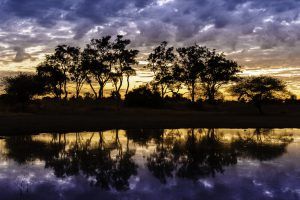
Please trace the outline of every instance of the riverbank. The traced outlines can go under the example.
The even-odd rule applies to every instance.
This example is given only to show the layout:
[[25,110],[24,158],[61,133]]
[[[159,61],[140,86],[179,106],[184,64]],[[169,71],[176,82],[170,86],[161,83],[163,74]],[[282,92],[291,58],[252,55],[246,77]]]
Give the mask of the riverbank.
[[294,112],[286,114],[280,113],[262,115],[254,114],[246,114],[219,112],[187,111],[162,110],[144,109],[123,109],[125,110],[105,111],[99,111],[95,113],[77,113],[70,114],[54,113],[50,114],[40,113],[0,113],[0,135],[6,135],[29,134],[45,132],[70,132],[93,131],[97,131],[105,129],[139,129],[143,128],[150,129],[158,129],[162,128],[166,129],[179,128],[300,128],[300,114]]

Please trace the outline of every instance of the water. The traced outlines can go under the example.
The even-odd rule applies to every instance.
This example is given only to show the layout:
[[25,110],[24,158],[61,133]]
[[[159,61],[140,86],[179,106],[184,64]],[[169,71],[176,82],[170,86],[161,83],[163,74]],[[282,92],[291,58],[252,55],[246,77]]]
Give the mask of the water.
[[1,137],[0,142],[0,200],[15,199],[34,199],[38,200],[59,199],[187,199],[300,199],[300,129],[180,129],[176,130],[114,130],[99,132],[91,132],[60,134],[43,134],[28,136]]

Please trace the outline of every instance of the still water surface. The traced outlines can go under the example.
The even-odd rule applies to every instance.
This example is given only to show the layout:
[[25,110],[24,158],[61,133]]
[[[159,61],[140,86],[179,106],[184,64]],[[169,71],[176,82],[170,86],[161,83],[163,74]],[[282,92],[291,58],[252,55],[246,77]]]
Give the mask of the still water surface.
[[300,129],[184,129],[162,130],[114,130],[99,132],[90,132],[59,134],[43,134],[28,136],[0,137],[0,200],[21,199],[45,200],[50,199],[170,199],[284,199],[300,199]]

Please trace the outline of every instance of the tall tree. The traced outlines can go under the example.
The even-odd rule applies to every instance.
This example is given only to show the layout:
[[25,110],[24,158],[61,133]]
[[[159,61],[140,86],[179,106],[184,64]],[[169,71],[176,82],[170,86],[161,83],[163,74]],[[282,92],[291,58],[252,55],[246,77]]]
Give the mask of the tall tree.
[[285,83],[278,79],[273,77],[265,76],[261,76],[257,77],[249,77],[240,79],[237,83],[238,84],[233,85],[229,90],[231,94],[238,97],[238,100],[248,101],[253,103],[258,110],[260,114],[263,114],[262,105],[263,102],[274,99],[278,99],[283,98],[281,97],[288,93],[287,92]]
[[177,77],[186,85],[191,97],[192,102],[195,102],[195,99],[196,91],[195,91],[197,83],[200,81],[200,77],[201,69],[202,71],[205,67],[205,60],[208,54],[209,54],[209,50],[205,47],[197,46],[199,45],[194,45],[194,46],[179,48],[178,47],[177,51],[179,55],[178,58],[179,69],[176,71],[181,71]]
[[205,63],[200,71],[200,74],[201,84],[204,90],[204,92],[206,99],[210,102],[214,102],[216,98],[216,96],[219,91],[220,87],[229,82],[236,79],[236,74],[241,71],[240,70],[240,66],[234,61],[226,59],[224,54],[223,53],[219,54],[214,50],[209,52],[206,56]]
[[85,81],[87,80],[88,70],[82,62],[81,55],[82,57],[82,55],[79,48],[70,48],[69,51],[69,53],[72,59],[70,61],[69,66],[70,64],[69,71],[70,78],[75,84],[76,99],[77,98],[79,97],[80,93]]
[[[106,36],[99,39],[92,39],[90,43],[86,47],[83,52],[82,57],[82,62],[83,66],[87,69],[90,74],[92,74],[92,78],[96,80],[99,85],[98,99],[99,97],[100,99],[104,97],[104,89],[106,85],[110,79],[111,72],[114,61],[113,55],[111,51],[112,45],[111,41],[110,43],[111,36]],[[95,91],[91,83],[91,78],[89,78],[88,83],[90,83],[90,85],[93,91]]]
[[139,51],[131,49],[127,49],[128,45],[132,42],[128,39],[123,39],[123,35],[118,35],[113,44],[113,52],[114,64],[112,81],[115,86],[115,92],[119,97],[120,95],[120,91],[123,84],[123,80],[125,75],[127,79],[127,85],[126,94],[127,94],[129,87],[129,79],[131,75],[135,75],[135,71],[133,67],[132,69],[132,65],[137,64],[136,57]]
[[71,58],[70,51],[75,47],[71,47],[67,45],[58,45],[55,50],[54,56],[53,54],[51,57],[52,59],[56,61],[57,65],[59,66],[63,73],[65,78],[63,86],[64,94],[65,95],[64,98],[67,99],[68,95],[67,87],[68,75],[69,67],[71,62],[72,56]]
[[174,63],[175,59],[174,48],[172,47],[167,47],[167,42],[163,41],[159,46],[155,48],[148,58],[149,63],[146,67],[151,70],[154,74],[154,85],[155,85],[159,88],[161,95],[162,98],[164,98],[169,88],[172,83],[172,67]]

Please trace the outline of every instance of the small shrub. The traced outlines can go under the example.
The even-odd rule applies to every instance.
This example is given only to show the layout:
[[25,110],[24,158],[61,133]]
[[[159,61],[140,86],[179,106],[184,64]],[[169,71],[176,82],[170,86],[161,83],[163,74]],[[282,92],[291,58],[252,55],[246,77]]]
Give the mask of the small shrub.
[[155,91],[153,91],[147,86],[141,86],[138,88],[134,89],[128,93],[125,97],[125,105],[131,107],[145,107],[156,108],[161,107],[163,102],[161,97],[159,93]]

